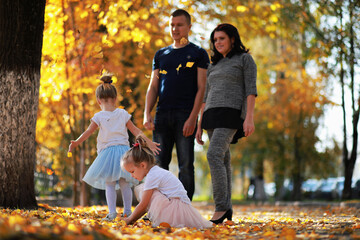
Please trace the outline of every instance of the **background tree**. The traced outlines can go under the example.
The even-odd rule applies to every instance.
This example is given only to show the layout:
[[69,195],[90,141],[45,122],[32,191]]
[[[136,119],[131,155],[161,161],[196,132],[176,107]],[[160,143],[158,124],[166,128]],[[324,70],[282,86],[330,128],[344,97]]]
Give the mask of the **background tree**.
[[[48,0],[46,7],[42,73],[40,92],[40,103],[37,130],[37,172],[54,174],[59,180],[52,190],[60,192],[71,187],[74,193],[74,204],[86,204],[86,191],[80,181],[87,167],[96,156],[96,138],[95,134],[73,154],[72,158],[66,158],[69,141],[76,138],[87,126],[91,117],[99,109],[95,100],[94,89],[100,83],[95,80],[103,68],[115,74],[115,84],[120,92],[119,105],[132,114],[136,125],[142,128],[144,99],[151,72],[151,64],[155,51],[172,43],[167,28],[169,14],[177,7],[186,9],[193,16],[192,41],[209,50],[208,39],[212,30],[219,22],[228,22],[237,26],[243,41],[250,50],[258,66],[258,93],[256,113],[256,133],[248,139],[242,139],[239,144],[232,146],[234,176],[239,183],[234,186],[245,196],[250,174],[262,180],[258,186],[263,191],[265,182],[275,181],[278,191],[278,198],[284,198],[283,190],[284,181],[289,178],[295,185],[291,198],[300,199],[299,191],[302,181],[308,178],[330,176],[337,167],[336,152],[331,149],[317,147],[320,142],[317,134],[324,111],[324,106],[329,103],[326,93],[327,79],[330,74],[323,71],[313,71],[314,62],[327,57],[314,43],[320,44],[314,37],[321,31],[315,33],[314,29],[319,29],[319,19],[326,14],[317,7],[316,16],[312,21],[307,20],[306,13],[314,8],[305,1],[288,1],[284,0],[256,1],[217,0],[207,1],[183,1],[175,2],[159,0],[131,1],[120,0],[114,1],[63,1]],[[197,174],[205,184],[209,177],[206,155],[206,147],[202,148],[197,146]],[[211,195],[210,189],[205,187],[206,194]]]
[[40,101],[39,122],[37,127],[38,155],[38,172],[44,172],[50,168],[59,179],[53,190],[60,193],[72,183],[73,203],[87,205],[86,196],[87,186],[80,181],[89,165],[96,156],[96,133],[76,150],[72,158],[67,158],[66,153],[70,140],[78,137],[88,125],[91,117],[99,110],[94,93],[96,86],[100,83],[97,79],[103,69],[114,74],[114,83],[120,92],[119,105],[132,114],[136,125],[142,128],[142,118],[145,92],[150,79],[152,59],[156,50],[171,43],[171,38],[165,29],[167,25],[166,17],[173,11],[174,7],[166,1],[121,1],[55,1],[49,0],[46,5],[45,28],[42,74],[40,93]]
[[33,208],[37,206],[34,189],[35,138],[36,120],[38,107],[41,55],[43,36],[44,22],[45,0],[34,1],[2,0],[0,4],[0,117],[1,120],[0,129],[1,142],[0,147],[0,206],[7,208]]
[[353,174],[358,152],[358,128],[360,103],[360,89],[359,72],[356,71],[359,65],[358,61],[360,45],[359,37],[355,33],[360,31],[360,2],[355,0],[343,1],[330,1],[318,0],[313,2],[301,1],[303,3],[298,6],[301,10],[300,14],[302,18],[307,26],[307,32],[309,36],[307,45],[314,51],[309,53],[309,58],[312,58],[317,64],[321,72],[334,82],[329,86],[335,86],[333,91],[337,91],[341,88],[340,99],[334,99],[341,105],[342,111],[342,130],[343,134],[342,147],[342,159],[345,181],[342,196],[343,199],[350,199],[352,196],[351,186]]
[[[287,1],[275,1],[242,2],[227,0],[217,1],[215,10],[222,22],[229,22],[238,27],[243,40],[250,49],[258,65],[258,77],[259,95],[257,99],[256,118],[256,134],[236,147],[244,153],[242,157],[251,163],[255,177],[261,179],[267,176],[269,181],[276,181],[277,195],[278,199],[285,198],[283,191],[283,184],[286,178],[290,179],[294,186],[292,194],[287,197],[294,199],[300,199],[302,181],[312,176],[323,176],[314,166],[321,166],[326,169],[327,174],[334,173],[335,159],[336,155],[328,149],[320,150],[315,147],[320,142],[316,134],[320,120],[324,113],[324,106],[329,103],[325,95],[326,75],[309,75],[309,67],[313,58],[308,57],[308,46],[305,37],[307,33],[308,26],[305,21],[301,18],[300,3]],[[271,174],[266,174],[264,164],[271,167]],[[222,12],[216,11],[221,8]],[[299,21],[294,21],[295,17]]]

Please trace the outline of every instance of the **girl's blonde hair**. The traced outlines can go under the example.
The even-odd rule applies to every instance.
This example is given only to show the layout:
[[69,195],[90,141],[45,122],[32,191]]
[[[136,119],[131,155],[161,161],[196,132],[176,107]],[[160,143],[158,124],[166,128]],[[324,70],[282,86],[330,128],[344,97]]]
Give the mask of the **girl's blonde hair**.
[[112,75],[111,75],[107,74],[109,75],[104,75],[100,77],[100,80],[103,82],[96,88],[96,92],[95,93],[97,98],[100,99],[110,99],[108,98],[115,99],[117,96],[117,91],[114,85],[110,84],[112,83]]
[[136,138],[135,140],[135,144],[123,155],[122,161],[122,165],[126,164],[127,163],[133,163],[136,167],[137,165],[138,167],[141,162],[146,162],[150,165],[154,165],[156,164],[156,160],[154,155],[152,151],[147,145],[146,141],[140,133]]

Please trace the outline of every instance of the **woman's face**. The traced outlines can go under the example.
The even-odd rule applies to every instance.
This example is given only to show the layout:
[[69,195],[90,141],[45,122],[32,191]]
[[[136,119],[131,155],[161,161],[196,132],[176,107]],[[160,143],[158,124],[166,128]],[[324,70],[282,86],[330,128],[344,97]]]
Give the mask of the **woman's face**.
[[232,49],[232,45],[234,41],[234,40],[229,38],[229,37],[225,32],[221,31],[216,31],[214,34],[214,45],[217,51],[225,57]]

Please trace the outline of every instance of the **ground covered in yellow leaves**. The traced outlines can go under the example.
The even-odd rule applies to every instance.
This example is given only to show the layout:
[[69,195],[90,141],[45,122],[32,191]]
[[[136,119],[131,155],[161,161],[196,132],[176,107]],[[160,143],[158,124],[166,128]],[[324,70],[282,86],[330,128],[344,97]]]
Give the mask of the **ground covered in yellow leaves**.
[[[188,228],[172,228],[165,224],[161,227],[153,228],[149,221],[140,220],[134,225],[127,225],[119,218],[112,222],[106,222],[101,220],[107,213],[106,207],[101,206],[66,208],[60,207],[52,207],[39,203],[39,210],[13,210],[0,208],[0,239],[72,239],[89,240],[112,239],[231,239],[350,239],[360,239],[360,209],[356,207],[343,207],[335,206],[319,207],[273,206],[234,206],[234,215],[233,220],[206,230],[200,230]],[[210,219],[212,212],[213,206],[195,204],[205,218]],[[121,207],[117,210],[121,212]]]

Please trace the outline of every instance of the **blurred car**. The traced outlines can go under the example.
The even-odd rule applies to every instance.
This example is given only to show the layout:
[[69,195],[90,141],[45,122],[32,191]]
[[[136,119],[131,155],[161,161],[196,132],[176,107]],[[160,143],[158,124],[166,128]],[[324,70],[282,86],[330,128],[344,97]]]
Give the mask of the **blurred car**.
[[302,183],[302,191],[304,198],[309,199],[313,199],[315,197],[315,193],[321,182],[319,180],[315,179],[308,179]]
[[344,186],[344,179],[345,181],[344,177],[338,177],[334,188],[332,191],[333,197],[335,199],[341,199],[342,193]]
[[341,198],[341,196],[344,184],[344,177],[330,177],[332,178],[322,179],[320,180],[320,184],[316,190],[314,196],[317,199],[332,200]]
[[352,184],[352,194],[353,198],[360,198],[360,179],[353,179]]

